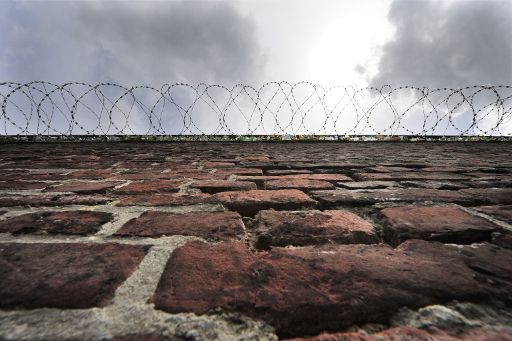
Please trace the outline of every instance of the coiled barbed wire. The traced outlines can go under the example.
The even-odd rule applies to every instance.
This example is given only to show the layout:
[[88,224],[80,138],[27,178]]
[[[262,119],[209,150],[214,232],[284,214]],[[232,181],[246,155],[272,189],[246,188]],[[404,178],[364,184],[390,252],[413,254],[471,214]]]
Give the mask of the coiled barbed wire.
[[0,83],[1,114],[0,119],[0,135],[172,135],[389,135],[420,135],[424,136],[469,135],[512,136],[512,85],[489,86],[481,85],[458,88],[442,88],[434,89],[405,86],[394,88],[390,86],[359,88],[340,86],[325,87],[309,82],[269,82],[258,88],[243,84],[237,84],[230,88],[220,85],[199,84],[195,86],[185,83],[165,84],[159,89],[145,85],[126,87],[112,83],[91,84],[76,82],[57,84],[41,81],[27,83],[5,82]]

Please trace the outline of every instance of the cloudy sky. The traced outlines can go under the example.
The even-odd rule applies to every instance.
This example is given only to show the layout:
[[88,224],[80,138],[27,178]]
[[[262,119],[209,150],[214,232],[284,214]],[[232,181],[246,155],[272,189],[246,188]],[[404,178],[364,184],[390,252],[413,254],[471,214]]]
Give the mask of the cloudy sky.
[[[437,88],[476,85],[512,85],[512,0],[217,0],[123,1],[119,0],[83,1],[0,1],[0,81],[26,82],[40,80],[59,84],[67,82],[114,82],[125,86],[148,85],[155,87],[176,82],[218,84],[228,87],[241,83],[258,87],[267,82],[285,80],[290,82],[307,81],[325,86],[338,85],[380,88],[387,83],[393,87],[410,86]],[[193,133],[218,131],[216,126],[223,115],[241,133],[250,131],[261,121],[274,126],[258,133],[312,132],[304,128],[311,127],[327,133],[326,122],[332,133],[377,132],[408,133],[397,117],[397,111],[418,134],[431,126],[431,133],[459,133],[451,124],[469,127],[477,120],[489,130],[499,123],[510,136],[512,132],[511,96],[504,104],[491,90],[470,99],[459,94],[448,99],[440,113],[451,113],[438,125],[435,120],[426,125],[425,117],[439,114],[428,101],[416,102],[421,93],[393,93],[394,108],[381,98],[370,95],[358,103],[345,103],[352,116],[324,118],[344,105],[337,102],[344,94],[334,94],[331,108],[321,103],[308,110],[307,89],[294,93],[300,98],[291,105],[286,93],[280,93],[268,107],[252,116],[250,96],[241,97],[225,111],[222,106],[227,94],[211,95],[221,106],[213,108],[207,101],[202,101],[183,120],[180,116],[196,98],[185,89],[177,95],[183,108],[165,108],[164,121],[171,125],[175,134],[196,121]],[[32,127],[62,126],[64,132],[77,130],[77,122],[72,120],[65,97],[60,99],[63,110],[55,115],[51,114],[57,102],[44,101],[39,113],[26,113],[34,108],[34,104],[20,92],[9,98],[7,112],[12,121],[4,120],[4,131],[19,132],[34,131]],[[146,103],[146,108],[127,97],[107,111],[120,119],[118,126],[129,115],[130,125],[141,127],[148,125],[148,109],[159,99],[157,94],[135,94]],[[100,120],[111,129],[111,119],[99,112],[104,103],[93,98],[74,113],[81,125],[93,127]],[[431,100],[441,102],[449,93],[432,94]],[[170,132],[150,123],[147,132]],[[103,90],[107,97],[115,98],[111,88]],[[494,102],[502,105],[497,110],[486,105]],[[362,120],[360,115],[369,112],[374,116]],[[337,130],[336,123],[346,129],[342,132]],[[269,99],[275,88],[269,87]]]
[[46,80],[60,83],[67,81],[113,81],[125,84],[157,84],[178,82],[234,84],[241,82],[255,85],[278,80],[306,80],[323,84],[354,85],[393,85],[460,86],[478,84],[511,84],[512,77],[512,1],[500,0],[262,0],[217,1],[213,0],[157,1],[0,1],[0,79],[13,81]]

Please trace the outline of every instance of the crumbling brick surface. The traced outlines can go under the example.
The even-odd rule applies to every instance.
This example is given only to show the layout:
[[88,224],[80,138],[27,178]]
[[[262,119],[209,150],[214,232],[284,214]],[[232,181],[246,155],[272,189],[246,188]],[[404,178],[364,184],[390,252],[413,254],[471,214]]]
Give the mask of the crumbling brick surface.
[[2,145],[0,156],[0,340],[276,340],[282,338],[309,340],[512,340],[512,164],[510,143],[373,142],[369,143],[16,143]]

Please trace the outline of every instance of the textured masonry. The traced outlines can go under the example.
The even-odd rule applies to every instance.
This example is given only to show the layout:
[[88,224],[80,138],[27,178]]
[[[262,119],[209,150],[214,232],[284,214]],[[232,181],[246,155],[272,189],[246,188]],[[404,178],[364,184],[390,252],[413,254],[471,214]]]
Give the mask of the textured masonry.
[[5,143],[0,154],[0,340],[277,340],[512,340],[512,164],[510,143],[453,142],[405,143],[132,143]]

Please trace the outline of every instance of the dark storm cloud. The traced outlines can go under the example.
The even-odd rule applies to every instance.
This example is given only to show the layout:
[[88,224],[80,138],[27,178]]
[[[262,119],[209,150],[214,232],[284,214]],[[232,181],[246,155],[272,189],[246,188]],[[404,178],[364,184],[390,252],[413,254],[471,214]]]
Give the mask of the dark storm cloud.
[[128,84],[148,83],[154,85],[180,81],[193,83],[202,82],[213,83],[254,82],[261,73],[264,60],[257,39],[253,20],[238,13],[231,3],[218,1],[127,2],[3,2],[0,6],[0,29],[2,33],[0,40],[0,76],[1,80],[26,81],[37,79],[59,82],[70,81],[82,81],[93,82],[110,80]]
[[443,2],[431,0],[416,1],[412,0],[395,0],[390,7],[389,18],[396,28],[395,38],[384,46],[379,64],[379,73],[370,81],[371,85],[379,87],[386,83],[394,86],[411,85],[437,87],[454,86],[454,87],[479,84],[512,84],[512,1],[447,1]]

